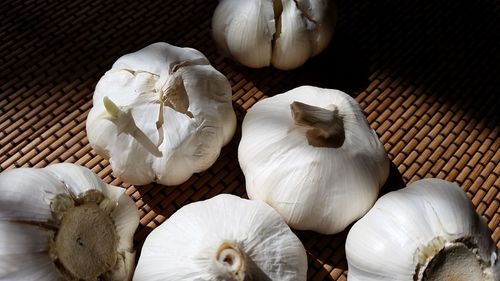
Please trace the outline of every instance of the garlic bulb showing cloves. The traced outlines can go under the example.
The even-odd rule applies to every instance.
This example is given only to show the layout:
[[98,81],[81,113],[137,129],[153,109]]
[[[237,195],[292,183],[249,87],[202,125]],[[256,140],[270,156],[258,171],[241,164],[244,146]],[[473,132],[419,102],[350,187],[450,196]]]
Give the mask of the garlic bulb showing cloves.
[[475,281],[500,281],[500,263],[498,259],[498,251],[491,237],[486,223],[475,211],[473,204],[461,189],[455,184],[439,179],[422,179],[411,184],[406,188],[389,193],[380,198],[369,212],[353,226],[348,235],[346,243],[346,253],[349,271],[348,280],[353,281]]
[[333,1],[325,0],[220,0],[212,19],[212,27],[214,40],[223,53],[232,57],[237,61],[249,67],[258,68],[272,65],[278,69],[287,70],[299,67],[309,58],[318,54],[326,48],[332,38],[336,15]]
[[124,189],[106,184],[96,175],[86,168],[73,164],[64,163],[52,165],[42,169],[22,168],[4,171],[0,175],[0,280],[46,281],[59,280],[130,280],[134,266],[133,235],[139,223],[139,213],[132,199],[124,193]]
[[239,162],[246,179],[246,187],[249,198],[264,201],[278,211],[292,228],[315,231],[326,234],[339,233],[348,225],[366,213],[376,200],[380,188],[388,177],[389,163],[386,153],[375,132],[370,127],[360,107],[355,100],[346,94],[337,90],[324,89],[308,86],[303,86],[258,102],[247,112],[242,127],[242,136],[238,151]]
[[306,252],[300,241],[276,212],[265,203],[243,199],[233,195],[221,194],[210,199],[189,204],[181,208],[166,221],[151,232],[144,242],[133,280],[138,281],[157,281],[161,280],[178,281],[248,281],[252,280],[267,281],[297,281],[306,280],[307,264]]
[[236,119],[231,100],[231,88],[227,78],[210,65],[206,57],[198,51],[190,48],[180,48],[164,43],[155,43],[136,52],[122,56],[100,80],[96,87],[93,99],[93,106],[87,118],[87,131],[89,142],[94,149],[102,156],[109,159],[114,175],[131,184],[146,184],[154,181],[166,185],[175,185],[186,181],[192,174],[206,170],[216,161],[222,147],[229,142],[235,131]]

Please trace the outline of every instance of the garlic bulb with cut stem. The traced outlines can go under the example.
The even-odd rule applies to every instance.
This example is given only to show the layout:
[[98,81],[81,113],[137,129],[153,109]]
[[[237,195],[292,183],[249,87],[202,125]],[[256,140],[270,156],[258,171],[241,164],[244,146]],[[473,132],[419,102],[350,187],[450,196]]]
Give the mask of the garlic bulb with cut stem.
[[133,246],[133,236],[139,223],[138,210],[133,201],[122,188],[106,184],[89,169],[73,164],[63,163],[51,165],[43,169],[29,168],[21,168],[4,171],[0,175],[0,280],[46,281],[61,280],[130,280],[133,272],[135,257]]
[[189,204],[181,208],[166,221],[152,231],[145,240],[133,279],[137,281],[157,281],[161,280],[178,281],[248,281],[252,280],[267,281],[297,281],[306,280],[307,264],[306,252],[300,241],[276,212],[265,203],[243,199],[233,195],[221,194],[210,199]]
[[222,51],[244,65],[255,68],[259,68],[271,65],[279,69],[287,70],[299,67],[311,57],[317,55],[327,47],[332,37],[336,18],[336,12],[333,1],[329,0],[221,0],[214,13],[212,20],[213,39]]
[[236,118],[232,107],[231,96],[232,90],[227,78],[211,66],[207,58],[196,49],[175,47],[166,43],[155,43],[138,51],[119,58],[97,84],[93,98],[93,106],[87,118],[87,131],[89,142],[98,153],[110,161],[114,175],[131,184],[145,184],[155,182],[167,185],[175,185],[186,181],[192,174],[206,170],[216,161],[222,147],[229,142],[235,132]]
[[439,179],[423,179],[412,183],[406,188],[386,194],[379,199],[371,210],[351,228],[346,241],[346,253],[349,271],[348,281],[500,281],[500,263],[498,259],[498,250],[491,238],[489,230],[485,222],[475,211],[474,206],[464,192],[455,184]]
[[385,151],[376,134],[370,127],[358,103],[348,95],[338,90],[324,89],[308,86],[303,86],[258,102],[250,109],[244,119],[242,127],[242,136],[238,151],[239,162],[246,179],[246,187],[249,198],[264,201],[278,211],[292,228],[315,231],[326,234],[331,234],[339,232],[366,213],[376,200],[380,188],[387,179],[389,171],[389,161]]

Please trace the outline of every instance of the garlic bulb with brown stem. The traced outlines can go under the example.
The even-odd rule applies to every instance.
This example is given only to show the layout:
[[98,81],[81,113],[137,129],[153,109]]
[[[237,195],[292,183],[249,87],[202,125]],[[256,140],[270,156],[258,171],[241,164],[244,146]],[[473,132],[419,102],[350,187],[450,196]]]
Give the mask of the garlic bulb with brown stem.
[[292,228],[304,230],[313,230],[321,233],[330,234],[339,232],[366,213],[376,200],[379,190],[386,180],[389,172],[389,159],[375,132],[369,125],[359,105],[353,98],[338,90],[324,89],[308,86],[303,86],[257,102],[248,112],[243,121],[241,141],[238,150],[238,159],[246,180],[246,187],[249,198],[264,201],[279,212]]

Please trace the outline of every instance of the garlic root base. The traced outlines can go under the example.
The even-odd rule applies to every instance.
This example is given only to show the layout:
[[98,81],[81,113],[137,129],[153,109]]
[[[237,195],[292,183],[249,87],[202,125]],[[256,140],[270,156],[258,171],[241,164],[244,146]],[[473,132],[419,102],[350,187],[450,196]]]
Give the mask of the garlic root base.
[[102,194],[95,192],[91,192],[75,203],[80,205],[68,204],[68,197],[58,197],[53,203],[56,219],[60,218],[58,231],[51,242],[49,251],[52,259],[59,273],[67,280],[99,280],[108,275],[110,271],[114,268],[118,258],[117,247],[119,239],[116,228],[109,214],[113,211],[114,207]]
[[482,260],[477,254],[477,248],[471,243],[457,242],[447,243],[440,249],[436,249],[434,255],[427,259],[424,264],[418,264],[415,274],[413,279],[417,281],[469,281],[473,280],[482,281],[496,281],[491,270],[491,262]]

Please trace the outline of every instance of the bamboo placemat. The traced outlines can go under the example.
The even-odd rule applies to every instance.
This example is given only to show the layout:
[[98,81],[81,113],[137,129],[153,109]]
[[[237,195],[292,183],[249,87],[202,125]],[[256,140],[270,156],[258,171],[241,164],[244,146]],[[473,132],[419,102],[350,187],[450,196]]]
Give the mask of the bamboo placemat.
[[[0,4],[0,170],[22,167],[41,167],[58,162],[73,162],[89,167],[107,182],[125,187],[140,209],[141,219],[136,238],[138,251],[147,234],[185,204],[223,193],[245,196],[244,178],[237,161],[238,132],[213,167],[178,187],[144,186],[131,186],[113,177],[108,163],[90,148],[85,131],[85,122],[95,84],[117,58],[154,42],[163,41],[176,45],[194,47],[206,54],[216,68],[226,75],[232,84],[234,105],[240,125],[246,111],[258,100],[306,84],[340,89],[354,96],[361,104],[372,127],[377,131],[393,163],[390,181],[383,193],[424,177],[436,177],[459,183],[471,198],[477,210],[487,221],[494,240],[500,247],[500,165],[499,109],[500,69],[500,5],[494,1],[383,1],[338,1],[339,19],[334,39],[328,50],[298,70],[286,72],[271,69],[253,70],[240,66],[218,54],[210,35],[210,19],[217,2],[204,0],[109,1],[101,0],[45,1],[29,0],[23,1],[3,0]],[[329,236],[308,232],[297,232],[309,254],[309,280],[346,280],[347,270],[344,248],[346,232]]]

